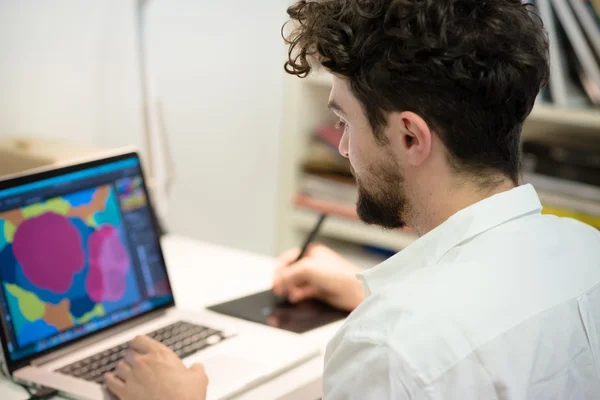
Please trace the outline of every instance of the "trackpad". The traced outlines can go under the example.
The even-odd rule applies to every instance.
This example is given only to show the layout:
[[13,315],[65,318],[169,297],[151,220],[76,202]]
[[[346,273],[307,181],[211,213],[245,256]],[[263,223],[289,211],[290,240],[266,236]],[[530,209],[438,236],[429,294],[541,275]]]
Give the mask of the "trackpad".
[[348,317],[348,313],[334,308],[322,302],[311,300],[295,304],[280,300],[269,290],[209,307],[209,310],[230,316],[297,333],[303,333]]
[[238,378],[247,377],[256,377],[257,369],[261,369],[262,365],[245,359],[240,357],[231,356],[226,354],[221,354],[208,358],[204,361],[202,363],[210,380],[210,384],[216,386],[224,385],[227,387]]
[[267,375],[267,371],[265,365],[232,355],[222,354],[208,358],[202,362],[209,380],[208,393],[207,400],[228,398],[261,382]]

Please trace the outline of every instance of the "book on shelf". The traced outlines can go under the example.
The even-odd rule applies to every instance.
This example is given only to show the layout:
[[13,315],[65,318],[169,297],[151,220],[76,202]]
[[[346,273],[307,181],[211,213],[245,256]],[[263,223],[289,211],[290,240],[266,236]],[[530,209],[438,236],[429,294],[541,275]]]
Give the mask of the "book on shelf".
[[580,67],[579,73],[582,77],[581,79],[583,86],[591,101],[596,104],[600,104],[600,64],[598,61],[600,58],[600,54],[595,54],[590,45],[590,40],[595,41],[600,41],[600,32],[593,32],[594,36],[588,39],[582,30],[578,20],[570,7],[568,0],[552,0],[558,17],[573,49],[576,57],[574,59]]
[[[600,229],[600,190],[596,187],[596,196],[598,196],[598,200],[591,200],[584,197],[575,197],[570,194],[565,194],[568,190],[560,185],[565,184],[572,189],[573,183],[565,180],[553,181],[549,186],[547,182],[534,175],[526,175],[524,181],[533,184],[538,194],[543,205],[542,213],[571,218],[578,220]],[[300,191],[296,196],[294,200],[295,206],[320,213],[324,213],[354,220],[359,220],[356,210],[356,205],[347,201],[340,201],[325,197],[321,197],[317,194],[310,194]]]
[[354,206],[358,198],[358,191],[354,179],[330,175],[303,174],[300,180],[299,192],[307,195]]
[[[590,0],[570,0],[571,6],[576,16],[596,55],[600,57],[600,14],[597,14]],[[594,40],[595,37],[598,40]]]
[[[543,205],[543,213],[574,218],[600,229],[600,187],[579,182],[526,171],[523,175],[523,182],[532,184],[536,189]],[[334,176],[320,176],[305,174],[302,178],[294,202],[297,207],[308,209],[320,213],[326,213],[354,220],[359,220],[356,210],[356,204],[358,193],[356,186],[350,182],[338,178]]]
[[308,144],[308,150],[303,161],[303,171],[317,174],[335,174],[344,177],[352,177],[351,169],[349,161],[340,154],[338,150],[339,143],[343,133],[338,129],[327,125],[316,127]]
[[308,144],[308,150],[302,165],[302,174],[299,180],[298,192],[294,200],[296,206],[341,216],[345,218],[358,219],[356,212],[356,206],[357,192],[349,161],[339,154],[338,147],[343,134],[341,130],[328,125],[321,125],[315,129]]
[[545,206],[542,211],[543,214],[553,215],[565,218],[571,218],[580,221],[593,227],[600,230],[600,216],[596,215],[591,215],[575,211],[568,209],[563,209],[550,206]]
[[[573,184],[577,183],[600,187],[600,141],[574,135],[568,135],[535,140],[527,140],[523,142],[523,172],[532,173],[569,181]],[[589,192],[583,189],[583,185],[579,185],[578,192],[571,191],[572,194]]]
[[543,140],[527,141],[523,142],[523,181],[532,184],[536,189],[543,205],[543,213],[566,217],[574,218],[600,229],[600,144],[589,139],[572,135],[568,137],[547,138]]
[[600,230],[600,202],[587,200],[567,195],[541,190],[538,185],[536,188],[543,206],[542,213],[549,214],[576,219],[595,227]]
[[[565,197],[565,199],[569,200],[571,205],[576,206],[579,204],[588,204],[595,210],[600,211],[595,205],[600,205],[600,188],[596,186],[582,183],[575,181],[557,177],[534,173],[523,173],[523,182],[531,184],[539,191],[549,194],[554,194]],[[581,207],[590,208],[582,205]]]
[[324,213],[354,220],[359,220],[356,210],[355,205],[353,206],[337,202],[314,197],[300,193],[298,193],[294,199],[294,203],[297,207],[304,208],[320,213]]
[[[543,213],[574,218],[600,229],[600,186],[580,182],[576,180],[566,179],[557,174],[551,175],[535,172],[536,168],[529,163],[527,170],[523,175],[523,182],[532,184],[536,189],[543,205]],[[356,203],[358,196],[358,191],[352,180],[334,175],[323,175],[305,174],[301,177],[297,195],[294,200],[295,206],[312,210],[319,213],[323,212],[345,218],[357,220]],[[577,159],[575,154],[564,154],[560,159]],[[590,159],[590,165],[596,162]],[[547,172],[543,168],[541,172]]]
[[323,125],[318,127],[315,131],[314,137],[319,140],[324,141],[322,142],[329,144],[336,152],[343,135],[343,131],[339,128],[333,127],[327,125]]
[[588,0],[532,0],[527,2],[534,4],[538,9],[541,18],[548,34],[549,44],[549,61],[550,71],[549,86],[542,94],[541,98],[549,98],[553,104],[563,107],[588,107],[592,105],[600,105],[600,25],[594,5]]
[[599,30],[600,28],[600,0],[583,0],[588,6],[589,9],[591,14],[596,16],[596,20],[598,24]]
[[358,191],[352,179],[343,178],[333,175],[326,175],[305,174],[301,177],[295,204],[298,206],[310,208],[320,212],[325,212],[347,218],[358,219],[356,211],[356,204],[358,197]]
[[[543,139],[529,140],[523,141],[523,182],[534,184],[544,207],[543,212],[556,215],[576,218],[600,229],[600,142],[589,137],[573,135],[560,135]],[[356,205],[358,198],[358,191],[347,160],[339,155],[337,148],[341,133],[332,128],[320,127],[315,131],[310,144],[310,152],[305,161],[294,201],[296,206],[313,210],[317,212],[324,212],[346,218],[357,220]]]
[[550,4],[550,0],[537,0],[534,2],[529,2],[536,5],[539,11],[540,18],[541,18],[547,31],[549,43],[549,66],[550,70],[549,85],[549,96],[551,101],[558,106],[567,106],[569,101],[569,97],[567,89],[568,76],[565,63],[563,61],[561,56],[564,52],[562,48],[562,42],[560,42],[553,12]]

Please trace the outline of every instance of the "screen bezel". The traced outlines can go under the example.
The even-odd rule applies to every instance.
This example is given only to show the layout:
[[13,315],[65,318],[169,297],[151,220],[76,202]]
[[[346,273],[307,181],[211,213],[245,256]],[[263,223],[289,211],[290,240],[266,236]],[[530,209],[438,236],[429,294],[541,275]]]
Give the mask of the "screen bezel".
[[[157,245],[160,259],[165,267],[168,286],[172,297],[171,301],[127,319],[120,321],[116,324],[104,327],[53,347],[27,356],[13,361],[7,347],[8,338],[3,327],[0,327],[0,339],[7,369],[10,374],[17,370],[30,364],[32,360],[42,357],[50,353],[55,352],[78,343],[93,336],[111,329],[120,324],[129,323],[155,312],[175,306],[175,301],[171,283],[160,240],[160,233],[158,220],[152,204],[151,196],[147,186],[143,167],[138,153],[134,151],[129,151],[118,154],[48,169],[35,170],[16,176],[6,178],[0,181],[0,191],[63,175],[133,158],[138,161],[143,188],[145,190],[151,217],[151,224],[157,235]],[[1,325],[6,323],[2,316]]]

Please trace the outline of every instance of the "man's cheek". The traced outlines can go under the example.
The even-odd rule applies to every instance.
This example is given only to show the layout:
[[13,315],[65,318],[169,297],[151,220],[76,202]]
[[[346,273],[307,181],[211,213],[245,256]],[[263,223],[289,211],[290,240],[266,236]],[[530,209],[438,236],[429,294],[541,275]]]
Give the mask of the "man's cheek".
[[350,164],[350,170],[355,179],[360,180],[363,176],[365,172],[364,167],[364,166],[357,157],[352,157],[352,154],[349,158]]
[[364,149],[359,147],[355,141],[351,141],[349,147],[348,159],[350,162],[352,172],[355,177],[361,174],[364,170],[365,165],[364,164],[365,160],[369,160],[369,157],[365,158],[366,155]]

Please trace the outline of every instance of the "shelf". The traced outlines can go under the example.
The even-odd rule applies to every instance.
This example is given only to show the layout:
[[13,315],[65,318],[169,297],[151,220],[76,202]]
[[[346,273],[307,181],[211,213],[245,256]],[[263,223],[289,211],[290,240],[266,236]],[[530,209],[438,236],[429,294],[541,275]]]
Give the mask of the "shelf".
[[534,108],[527,121],[542,122],[549,124],[572,125],[592,129],[600,130],[600,108],[561,108],[550,105],[538,104]]
[[[322,236],[351,242],[363,245],[367,245],[399,251],[408,246],[416,239],[416,235],[411,234],[398,231],[385,231],[379,227],[366,225],[359,221],[335,216],[329,216],[322,227],[320,233]],[[297,229],[308,232],[312,229],[318,217],[318,213],[307,210],[295,209],[293,215],[292,220],[293,226]]]
[[[311,210],[305,206],[299,207],[290,201],[297,193],[301,168],[306,154],[310,151],[308,138],[319,125],[334,123],[335,118],[326,108],[328,93],[332,85],[332,75],[322,70],[315,70],[303,79],[290,79],[290,95],[285,107],[286,134],[282,138],[282,171],[280,178],[277,250],[283,251],[302,242],[318,218],[318,211]],[[544,138],[564,135],[600,137],[600,108],[559,108],[549,104],[537,103],[525,124],[523,131],[523,138],[528,139]],[[415,235],[397,231],[387,231],[375,226],[368,226],[355,219],[331,215],[323,227],[321,232],[324,239],[332,239],[342,241],[348,244],[366,245],[398,251],[408,246],[416,239]]]

